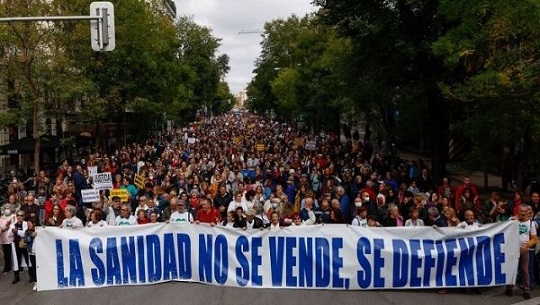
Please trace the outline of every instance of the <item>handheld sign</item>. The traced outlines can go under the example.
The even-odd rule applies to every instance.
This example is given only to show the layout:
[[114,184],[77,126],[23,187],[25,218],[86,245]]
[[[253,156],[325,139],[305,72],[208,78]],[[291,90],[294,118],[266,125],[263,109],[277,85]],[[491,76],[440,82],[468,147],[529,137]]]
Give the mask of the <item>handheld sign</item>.
[[135,174],[134,183],[137,188],[142,189],[144,188],[144,184],[145,180],[144,176],[143,176],[139,174]]
[[87,189],[85,190],[81,190],[82,199],[83,203],[91,203],[100,201],[100,197],[99,190],[97,189]]
[[110,192],[110,197],[118,196],[120,198],[121,202],[125,203],[128,202],[128,193],[126,189],[112,189]]
[[110,172],[103,172],[105,173],[100,173],[93,176],[92,175],[94,189],[99,190],[105,190],[112,189],[112,177]]

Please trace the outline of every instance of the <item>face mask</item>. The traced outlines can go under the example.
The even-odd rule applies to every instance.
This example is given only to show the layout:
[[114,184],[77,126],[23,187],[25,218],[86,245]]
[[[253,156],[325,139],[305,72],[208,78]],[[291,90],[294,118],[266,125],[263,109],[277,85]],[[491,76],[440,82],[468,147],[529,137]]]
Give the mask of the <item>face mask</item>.
[[275,209],[279,206],[278,205],[277,203],[272,203],[272,208]]
[[10,211],[12,210],[7,209],[5,210],[4,211],[4,215],[6,216],[10,216],[12,212]]
[[356,201],[355,202],[355,206],[357,207],[361,207],[362,206],[362,202]]
[[371,197],[363,197],[364,202],[369,202],[370,198]]

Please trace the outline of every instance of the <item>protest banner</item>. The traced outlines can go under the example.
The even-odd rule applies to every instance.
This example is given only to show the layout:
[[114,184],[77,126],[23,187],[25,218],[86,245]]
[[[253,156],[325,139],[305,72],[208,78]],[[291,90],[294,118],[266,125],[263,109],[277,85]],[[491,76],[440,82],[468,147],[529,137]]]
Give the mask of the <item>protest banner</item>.
[[98,174],[98,170],[97,166],[89,166],[88,168],[88,172],[89,176],[93,176]]
[[378,289],[463,288],[506,285],[515,283],[519,253],[519,228],[516,222],[508,222],[486,225],[476,229],[419,227],[373,228],[339,225],[289,227],[276,230],[245,230],[201,224],[151,224],[142,226],[63,229],[54,227],[38,228],[38,236],[35,240],[38,278],[48,278],[37,283],[38,291],[62,289],[151,284],[172,281],[186,281],[233,287],[325,289],[349,290]]
[[256,144],[256,150],[260,152],[263,151],[265,151],[265,144],[261,143],[257,143],[259,144]]
[[305,148],[307,150],[316,150],[316,141],[306,141]]
[[125,203],[129,201],[127,189],[112,189],[110,192],[110,198],[117,196],[120,198],[121,202]]
[[137,174],[135,174],[134,179],[134,184],[137,188],[142,189],[144,188],[145,179],[143,175]]
[[89,203],[98,202],[100,201],[100,197],[99,190],[97,189],[88,189],[84,190],[81,190],[82,199],[83,203]]
[[105,190],[112,189],[112,176],[110,172],[103,172],[92,176],[93,182],[93,188],[97,190]]

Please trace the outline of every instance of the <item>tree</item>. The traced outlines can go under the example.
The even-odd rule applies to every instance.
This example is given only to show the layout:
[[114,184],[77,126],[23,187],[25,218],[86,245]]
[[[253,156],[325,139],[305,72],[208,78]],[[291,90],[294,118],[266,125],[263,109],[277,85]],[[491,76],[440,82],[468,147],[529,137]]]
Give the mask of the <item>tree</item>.
[[[539,121],[540,109],[539,104],[540,92],[538,88],[540,67],[538,51],[540,44],[540,30],[538,26],[540,7],[538,3],[533,1],[512,2],[504,1],[453,1],[441,0],[440,12],[455,26],[433,44],[434,52],[443,58],[448,71],[454,76],[441,85],[444,95],[460,104],[464,121],[463,127],[473,144],[473,150],[469,157],[470,164],[484,171],[501,163],[502,147],[508,147],[521,161],[518,168],[518,185],[522,190],[526,170],[537,167],[536,160],[539,152],[537,147],[540,128]],[[522,147],[514,152],[515,147]]]
[[391,120],[393,111],[412,106],[416,108],[418,103],[424,104],[426,111],[402,120],[406,122],[412,122],[416,128],[414,135],[417,139],[425,134],[430,141],[432,150],[433,177],[438,182],[445,174],[448,151],[448,138],[449,120],[448,101],[444,99],[437,84],[445,77],[442,62],[433,53],[431,45],[446,29],[445,21],[438,12],[438,0],[403,0],[391,1],[369,0],[345,0],[341,1],[315,0],[315,4],[320,7],[319,14],[326,24],[336,28],[341,36],[350,38],[354,49],[349,57],[349,64],[343,74],[342,80],[348,89],[342,93],[357,107],[377,112],[384,123],[387,134],[391,139],[400,128]]
[[339,76],[340,60],[350,49],[349,40],[338,38],[332,29],[320,23],[316,16],[308,15],[301,18],[294,15],[284,20],[278,19],[266,24],[263,38],[261,55],[256,62],[256,75],[248,86],[249,104],[250,108],[262,113],[272,111],[282,118],[289,121],[302,120],[307,126],[317,130],[339,130],[339,108],[341,107],[338,93],[342,90]]
[[[16,92],[18,103],[17,107],[12,107],[8,113],[8,117],[4,116],[4,123],[12,124],[27,120],[32,120],[33,137],[35,143],[34,154],[35,171],[39,171],[40,165],[40,112],[40,105],[43,101],[43,84],[36,76],[38,70],[47,69],[49,54],[45,50],[50,44],[50,36],[53,31],[49,24],[24,22],[20,23],[13,23],[0,24],[0,46],[3,55],[1,61],[6,73],[3,74],[3,79],[8,83],[14,84],[9,89]],[[50,15],[52,11],[47,1],[36,0],[32,1],[6,1],[0,8],[0,16],[5,17]],[[14,116],[18,116],[21,120],[14,120]]]

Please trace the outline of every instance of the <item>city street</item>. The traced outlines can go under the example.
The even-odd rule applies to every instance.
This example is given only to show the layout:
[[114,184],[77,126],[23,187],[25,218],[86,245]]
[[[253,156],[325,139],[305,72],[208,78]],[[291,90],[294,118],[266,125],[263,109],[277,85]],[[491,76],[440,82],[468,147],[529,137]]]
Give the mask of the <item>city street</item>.
[[[397,304],[404,305],[435,304],[448,304],[501,305],[518,303],[523,301],[517,286],[512,297],[505,296],[503,287],[484,288],[481,295],[449,290],[448,294],[440,295],[434,290],[354,291],[338,291],[322,290],[314,291],[302,290],[235,288],[227,288],[201,284],[177,282],[153,285],[92,289],[76,289],[59,291],[35,292],[31,291],[33,284],[27,283],[27,273],[22,273],[21,282],[15,285],[11,284],[12,274],[0,274],[0,299],[10,304],[38,304],[42,305],[55,304],[141,304],[146,303],[159,304],[172,303],[189,305],[194,304],[216,305],[220,304],[229,305],[255,304],[259,305],[274,304],[286,305],[291,304],[371,304],[384,305]],[[532,298],[525,304],[540,304],[540,289],[532,290]]]

